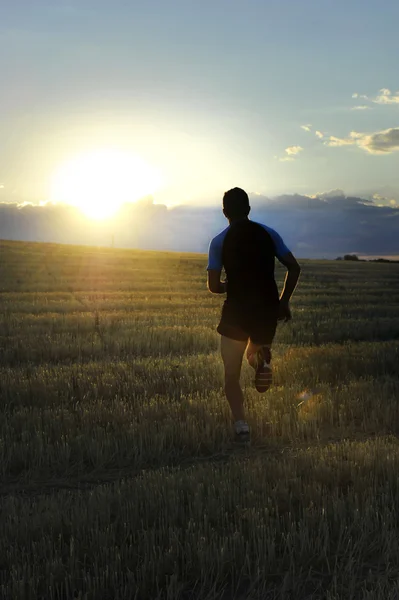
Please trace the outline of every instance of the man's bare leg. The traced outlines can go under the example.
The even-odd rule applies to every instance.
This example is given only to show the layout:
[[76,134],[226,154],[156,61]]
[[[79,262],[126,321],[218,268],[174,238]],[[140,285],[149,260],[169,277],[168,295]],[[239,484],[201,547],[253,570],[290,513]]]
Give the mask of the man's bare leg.
[[246,356],[247,360],[250,365],[251,366],[256,369],[257,368],[257,364],[259,357],[259,352],[262,350],[263,346],[259,344],[256,344],[250,340],[246,349]]
[[225,375],[225,393],[231,409],[233,416],[235,422],[240,421],[245,421],[245,413],[243,403],[244,402],[243,393],[240,384],[240,376],[243,356],[248,342],[241,342],[222,336],[221,339],[221,352],[224,365]]

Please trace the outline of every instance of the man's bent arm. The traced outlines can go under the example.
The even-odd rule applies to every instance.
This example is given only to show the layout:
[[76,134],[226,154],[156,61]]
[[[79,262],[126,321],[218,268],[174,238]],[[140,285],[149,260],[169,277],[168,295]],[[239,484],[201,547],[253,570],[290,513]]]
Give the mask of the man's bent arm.
[[221,275],[221,270],[210,269],[208,272],[208,289],[211,293],[218,294],[224,294],[226,291],[226,282],[222,282],[220,279]]
[[280,301],[284,303],[288,303],[292,296],[297,285],[300,276],[301,268],[292,253],[289,253],[278,259],[287,269],[287,272],[284,283],[283,290],[280,297]]

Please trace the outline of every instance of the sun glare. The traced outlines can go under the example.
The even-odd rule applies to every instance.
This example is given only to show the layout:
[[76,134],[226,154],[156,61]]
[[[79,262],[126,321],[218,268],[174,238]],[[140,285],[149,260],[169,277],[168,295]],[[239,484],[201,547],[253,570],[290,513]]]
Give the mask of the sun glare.
[[160,178],[156,170],[136,156],[128,153],[112,149],[103,149],[77,156],[61,166],[56,172],[51,183],[50,198],[52,202],[61,202],[75,205],[91,218],[102,219],[112,216],[124,203],[136,201],[144,196],[155,192],[160,187]]

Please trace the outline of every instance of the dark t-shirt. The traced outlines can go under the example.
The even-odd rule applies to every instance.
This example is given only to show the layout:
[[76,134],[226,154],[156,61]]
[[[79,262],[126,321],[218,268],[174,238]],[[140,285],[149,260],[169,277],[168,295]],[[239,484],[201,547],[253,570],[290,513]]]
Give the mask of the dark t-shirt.
[[275,256],[280,257],[290,252],[279,235],[274,230],[245,218],[234,223],[212,240],[209,253],[208,269],[225,269],[227,281],[227,302],[255,307],[259,304],[272,306],[278,304],[278,291],[274,276],[275,264]]

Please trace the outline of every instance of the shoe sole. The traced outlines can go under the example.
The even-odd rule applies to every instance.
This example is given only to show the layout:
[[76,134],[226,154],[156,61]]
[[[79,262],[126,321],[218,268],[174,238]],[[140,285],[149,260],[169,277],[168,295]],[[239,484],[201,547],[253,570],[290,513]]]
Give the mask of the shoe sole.
[[247,433],[242,433],[238,434],[236,433],[235,435],[235,439],[236,443],[243,445],[249,445],[250,443],[250,435]]
[[255,376],[255,384],[256,390],[260,393],[264,393],[269,390],[272,384],[272,369],[270,365],[271,361],[271,352],[269,348],[264,348],[258,352],[257,359],[257,364]]
[[272,384],[272,371],[271,367],[264,364],[260,364],[256,371],[255,378],[255,384],[256,390],[260,393],[264,393],[269,390]]

